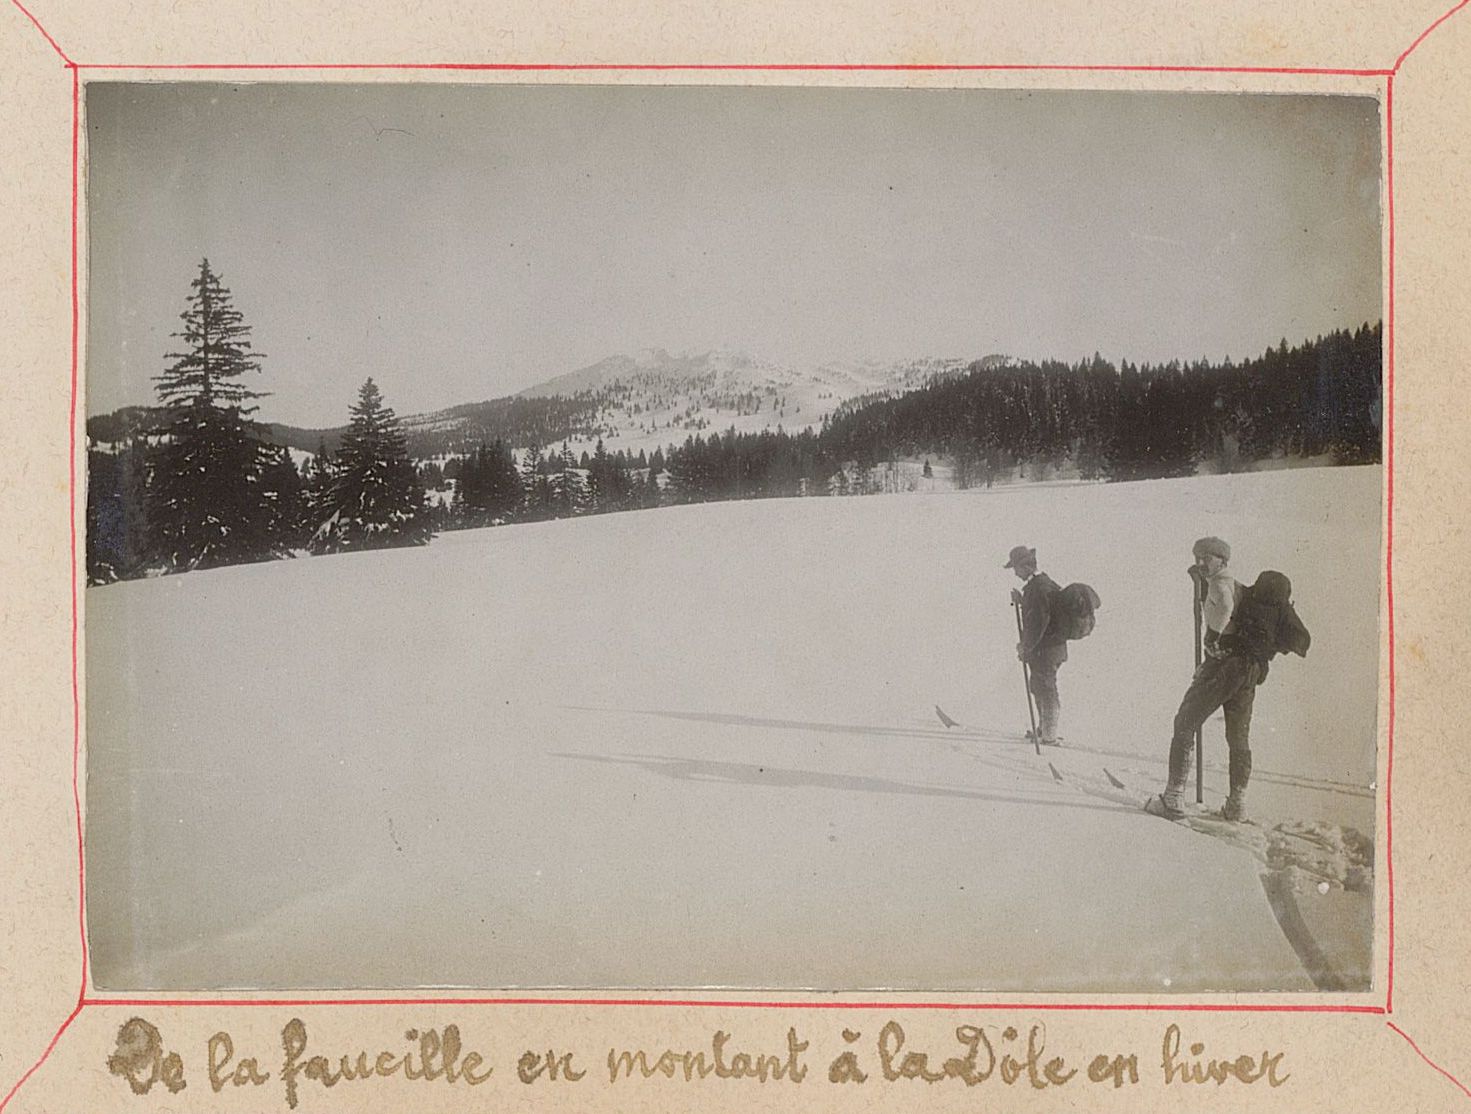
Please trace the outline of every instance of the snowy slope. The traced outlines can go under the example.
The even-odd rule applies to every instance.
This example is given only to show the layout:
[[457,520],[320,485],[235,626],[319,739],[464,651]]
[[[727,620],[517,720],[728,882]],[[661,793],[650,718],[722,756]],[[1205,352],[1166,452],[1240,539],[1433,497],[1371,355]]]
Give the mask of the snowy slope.
[[[1315,643],[1309,659],[1278,660],[1256,703],[1254,809],[1265,829],[1282,820],[1374,835],[1380,469],[1294,471],[1137,484],[715,504],[443,535],[427,548],[280,562],[89,589],[87,604],[88,884],[95,980],[104,987],[290,985],[789,986],[1159,991],[1311,989],[1312,983],[1266,902],[1258,858],[1095,792],[1104,766],[1142,793],[1161,775],[1171,716],[1190,674],[1189,543],[1204,532],[1230,538],[1242,577],[1269,566],[1288,572]],[[1016,542],[1035,545],[1056,580],[1088,580],[1105,601],[1094,636],[1075,647],[1061,675],[1069,747],[1050,767],[1016,737],[1026,723],[1004,554]],[[1218,722],[1207,727],[1208,801],[1219,802],[1225,753]],[[1368,894],[1360,894],[1349,934],[1366,954]],[[937,702],[965,726],[947,731],[933,714]]]
[[[601,437],[608,451],[647,452],[680,444],[691,435],[708,436],[731,429],[748,434],[781,428],[790,434],[817,427],[839,404],[863,395],[914,390],[934,377],[960,374],[969,368],[972,360],[930,358],[832,363],[814,367],[796,367],[738,352],[674,353],[655,349],[608,358],[520,391],[517,397],[573,396],[584,392],[599,398],[598,435],[584,440],[573,439],[572,446],[579,453]],[[980,362],[995,365],[1006,360],[993,354]]]

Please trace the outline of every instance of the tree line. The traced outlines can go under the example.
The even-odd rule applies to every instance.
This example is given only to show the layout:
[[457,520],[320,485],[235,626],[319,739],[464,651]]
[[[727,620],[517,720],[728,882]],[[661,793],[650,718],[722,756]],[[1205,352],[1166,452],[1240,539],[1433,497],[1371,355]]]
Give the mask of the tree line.
[[[950,460],[956,487],[989,484],[1007,475],[1041,478],[1063,468],[1083,479],[1130,480],[1238,470],[1275,457],[1312,457],[1339,464],[1380,460],[1382,328],[1368,324],[1289,348],[1285,341],[1254,360],[1115,366],[1098,356],[1076,364],[978,361],[960,375],[937,375],[912,392],[855,399],[840,405],[819,431],[696,434],[651,455],[608,451],[600,439],[590,455],[529,435],[519,451],[510,438],[487,439],[446,457],[417,464],[402,425],[371,378],[363,382],[337,445],[321,444],[299,469],[269,428],[253,419],[259,393],[244,381],[261,363],[230,293],[204,259],[190,289],[171,361],[154,383],[160,406],[119,411],[121,449],[88,452],[87,567],[91,583],[276,558],[425,543],[438,531],[713,500],[863,493],[882,489],[877,466],[926,454]],[[574,415],[552,406],[525,411],[543,435]]]
[[838,407],[823,430],[824,446],[834,459],[855,460],[860,466],[923,452],[953,456],[957,470],[981,483],[1014,468],[1046,469],[1070,466],[1084,479],[1128,480],[1192,475],[1203,466],[1223,473],[1275,458],[1322,458],[1325,463],[1369,463],[1381,460],[1382,326],[1365,324],[1289,348],[1285,341],[1252,361],[1156,365],[1112,364],[1099,357],[1071,365],[1053,361],[971,369],[965,376],[937,380],[897,398],[855,399]]

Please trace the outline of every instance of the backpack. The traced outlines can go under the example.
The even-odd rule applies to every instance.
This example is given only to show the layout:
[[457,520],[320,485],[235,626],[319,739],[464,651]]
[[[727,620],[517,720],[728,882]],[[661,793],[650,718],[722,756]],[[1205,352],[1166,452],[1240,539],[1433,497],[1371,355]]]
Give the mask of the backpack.
[[1052,625],[1067,641],[1083,639],[1093,631],[1095,624],[1095,612],[1101,605],[1101,599],[1093,588],[1084,583],[1072,583],[1059,590],[1054,597],[1052,611]]
[[1222,644],[1228,651],[1243,653],[1262,665],[1264,678],[1267,663],[1277,654],[1294,653],[1305,658],[1312,638],[1291,604],[1291,582],[1285,575],[1274,571],[1263,571],[1254,584],[1242,591],[1230,623],[1222,636]]

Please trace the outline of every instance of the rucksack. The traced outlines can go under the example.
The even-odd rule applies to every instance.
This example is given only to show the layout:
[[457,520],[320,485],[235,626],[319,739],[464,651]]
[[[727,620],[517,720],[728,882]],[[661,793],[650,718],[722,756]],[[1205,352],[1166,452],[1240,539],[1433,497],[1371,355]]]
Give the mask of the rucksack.
[[1053,625],[1066,640],[1076,640],[1084,638],[1093,631],[1096,619],[1095,612],[1101,605],[1100,597],[1092,587],[1083,583],[1072,583],[1058,591],[1053,599],[1052,617]]
[[1244,653],[1264,667],[1277,654],[1294,653],[1305,658],[1312,638],[1291,604],[1291,582],[1284,574],[1273,571],[1263,571],[1254,584],[1242,591],[1230,623],[1222,636],[1221,645],[1229,651]]

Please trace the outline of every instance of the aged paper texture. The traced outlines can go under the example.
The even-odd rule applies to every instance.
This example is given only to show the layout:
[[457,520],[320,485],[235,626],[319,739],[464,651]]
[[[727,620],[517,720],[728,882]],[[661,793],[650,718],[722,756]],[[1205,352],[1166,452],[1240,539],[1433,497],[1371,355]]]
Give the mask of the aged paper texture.
[[[820,6],[439,4],[4,0],[0,12],[0,228],[11,254],[0,299],[5,358],[0,407],[4,677],[0,684],[0,1110],[888,1110],[1443,1111],[1471,1104],[1463,811],[1471,775],[1463,750],[1465,634],[1448,590],[1466,541],[1461,436],[1466,428],[1468,91],[1471,15],[1440,0],[1395,5],[1013,2],[903,9],[860,1]],[[680,646],[637,645],[557,706],[556,786],[503,795],[478,840],[409,849],[423,868],[390,886],[367,850],[389,857],[476,797],[480,768],[452,747],[433,770],[412,761],[424,708],[468,698],[452,686],[332,688],[356,663],[421,660],[437,642],[405,617],[376,648],[300,664],[275,716],[226,681],[207,698],[156,679],[210,649],[219,622],[258,623],[258,595],[166,596],[212,571],[122,583],[88,554],[88,420],[149,399],[118,385],[164,372],[164,342],[139,354],[129,321],[151,308],[151,209],[107,186],[149,177],[156,105],[206,129],[213,90],[248,90],[259,159],[212,189],[256,203],[316,154],[265,113],[290,104],[305,119],[325,93],[385,106],[412,85],[423,120],[488,87],[560,87],[558,109],[509,119],[548,151],[624,147],[621,117],[597,106],[632,105],[672,121],[646,135],[650,178],[672,164],[713,184],[743,167],[677,161],[724,118],[736,152],[740,93],[762,86],[774,121],[808,115],[850,179],[869,172],[839,141],[861,97],[898,137],[913,119],[883,116],[883,90],[990,91],[1045,115],[1064,93],[1108,108],[1148,103],[1164,135],[1211,94],[1233,107],[1310,102],[1380,168],[1360,198],[1377,223],[1344,256],[1380,273],[1379,304],[1341,327],[1383,324],[1382,454],[1357,468],[1313,469],[1294,502],[1261,506],[1284,519],[1281,562],[1333,604],[1309,616],[1319,657],[1361,633],[1315,705],[1258,704],[1257,739],[1290,730],[1331,751],[1340,716],[1373,725],[1341,745],[1348,774],[1311,785],[1353,812],[1369,850],[1342,847],[1346,824],[1296,835],[1329,843],[1330,873],[1304,875],[1286,840],[1153,822],[1150,850],[1113,850],[1062,888],[1039,835],[1026,883],[989,900],[963,890],[990,809],[1023,807],[1112,833],[1129,772],[1079,724],[1071,748],[1013,747],[1013,795],[944,780],[981,745],[922,691],[912,719],[884,719],[896,680],[850,684],[821,722],[783,719],[777,687],[762,706],[687,706],[652,682],[685,664]],[[750,655],[708,665],[701,693],[768,673],[811,694],[862,657],[843,636],[905,621],[904,608],[851,599],[811,620],[828,642],[807,655],[739,618],[744,601],[698,628]],[[1058,241],[1056,271],[1036,282],[1068,361],[1109,347],[1071,339],[1104,328],[1085,278],[1092,233],[1078,208],[1025,230]],[[910,275],[904,228],[930,228],[942,186],[854,255],[772,271],[788,302],[758,304],[789,327],[831,311],[814,289],[866,255]],[[403,753],[385,760],[384,785],[421,790],[398,827],[313,748],[368,706]],[[547,894],[542,865],[562,888],[507,919],[494,970],[476,967],[484,921],[455,896],[515,860],[526,894]],[[626,626],[587,632],[565,605],[527,632],[529,689],[590,645],[660,629],[628,607]],[[331,250],[312,214],[353,203],[351,171],[336,171],[306,197],[282,190],[271,235],[293,240],[278,258]],[[747,729],[871,748],[841,773],[811,762],[710,753]],[[749,191],[798,247],[853,199],[780,174],[812,207]],[[800,609],[826,585],[794,541],[787,562],[721,564]],[[1327,145],[1252,171],[1284,175],[1283,193],[1342,188],[1359,164]],[[615,231],[553,215],[515,259],[527,269],[617,240]],[[1122,669],[1140,650],[1101,625],[1061,677],[1086,695],[1109,688],[1105,645]],[[1194,955],[1198,983],[1155,980],[1148,928],[1174,917],[1201,930],[1169,956]],[[1203,114],[1183,151],[1250,149],[1251,128],[1298,125],[1254,108],[1229,126]],[[722,856],[723,832],[700,830],[701,803],[749,799],[748,857]],[[1209,839],[1212,889],[1169,884],[1165,837]],[[677,798],[668,840],[605,870],[598,852]],[[1011,536],[939,557],[1004,594]],[[213,721],[256,724],[260,759],[207,769]],[[932,555],[899,549],[864,555],[836,520],[830,538],[884,586]],[[555,368],[503,390],[388,403],[415,414],[516,390],[580,367],[569,325]],[[1129,886],[1175,901],[1093,934],[1090,915]],[[1021,146],[1074,183],[1100,140],[1075,122],[1075,147]],[[627,269],[681,264],[676,230],[622,242]],[[384,279],[385,313],[431,340],[433,311]],[[371,257],[384,274],[427,267],[422,242],[388,239]],[[544,730],[549,712],[516,708],[510,693],[493,708],[502,738]],[[407,156],[399,170],[426,211],[456,193]],[[792,836],[774,802],[785,791],[834,811]],[[837,882],[812,864],[851,833],[872,842]],[[1268,760],[1263,742],[1253,802],[1312,780]],[[301,427],[342,426],[362,372],[331,383],[330,416],[303,416]],[[410,131],[363,112],[354,143],[376,153]],[[708,890],[696,902],[658,880],[699,856]],[[1141,220],[1135,246],[1164,260],[1183,244]],[[1326,305],[1338,274],[1304,265],[1298,286]],[[1138,290],[1139,321],[1178,310],[1167,289]],[[1119,563],[1157,542],[1145,520],[1122,530]],[[1281,657],[1263,693],[1296,692],[1298,659]],[[950,675],[945,637],[926,660],[894,676]],[[334,275],[340,290],[373,288],[375,272],[355,262]],[[664,601],[677,612],[700,571],[686,560]],[[592,290],[586,300],[632,319],[657,312]],[[364,340],[341,362],[372,361],[380,325],[357,321]],[[1285,217],[1272,268],[1305,250]],[[599,748],[615,729],[667,752]],[[1282,344],[1341,326],[1302,316]],[[1224,796],[1226,755],[1217,725],[1208,757]],[[208,243],[216,214],[204,205],[185,220]],[[942,178],[959,160],[927,152],[924,179]],[[952,270],[980,279],[957,231]],[[1088,945],[1062,958],[1044,946],[1073,932]],[[602,785],[618,807],[577,820]],[[1278,563],[1237,540],[1239,568]],[[926,298],[908,291],[893,315],[922,317]],[[297,562],[317,575],[369,554]],[[243,306],[292,304],[284,283]],[[183,274],[164,283],[176,313],[189,287]],[[830,342],[866,327],[834,313]],[[1139,728],[1167,748],[1169,715]],[[1220,315],[1255,283],[1237,273]],[[695,526],[668,550],[704,552]],[[536,828],[556,800],[574,819]],[[176,616],[160,642],[144,613]],[[424,553],[470,544],[446,530]],[[200,167],[176,152],[173,185]],[[557,567],[579,585],[589,571],[570,558]],[[320,715],[295,715],[321,685]],[[535,296],[500,321],[543,311]],[[562,560],[551,545],[521,560]],[[138,848],[167,849],[165,869]]]

